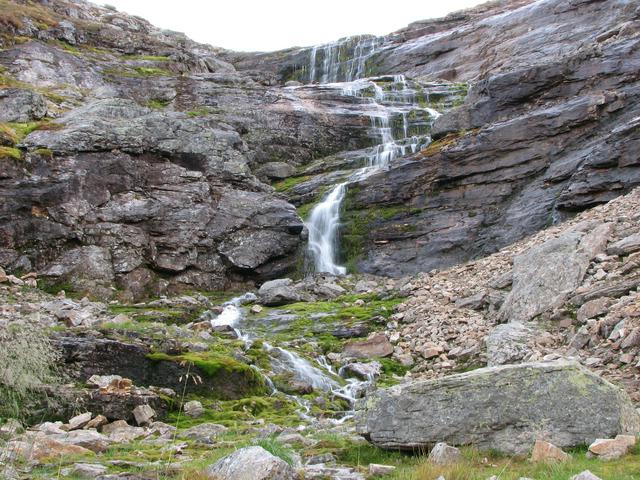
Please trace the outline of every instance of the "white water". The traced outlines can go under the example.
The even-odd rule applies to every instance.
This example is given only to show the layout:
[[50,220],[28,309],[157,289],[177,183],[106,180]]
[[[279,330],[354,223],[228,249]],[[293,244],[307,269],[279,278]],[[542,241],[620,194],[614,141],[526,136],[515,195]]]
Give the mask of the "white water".
[[[341,95],[361,98],[369,113],[372,134],[377,138],[379,143],[370,149],[365,167],[352,174],[347,180],[334,186],[319,204],[314,207],[306,224],[309,231],[308,251],[316,272],[325,272],[337,275],[346,274],[346,268],[338,264],[338,237],[340,226],[340,211],[349,183],[360,181],[377,172],[388,168],[394,159],[412,153],[429,143],[430,137],[424,136],[410,135],[410,115],[415,115],[420,112],[432,120],[441,115],[436,111],[427,107],[420,107],[415,103],[416,91],[409,87],[403,75],[392,76],[391,88],[386,91],[373,79],[360,79],[341,84]],[[325,56],[322,79],[336,69],[326,59],[333,59],[333,50],[329,49]],[[390,122],[399,117],[403,120],[401,135],[395,135]],[[372,48],[367,55],[371,55],[375,48],[375,43]],[[372,89],[374,93],[373,97],[367,95]],[[359,67],[354,70],[356,75],[360,71]]]
[[[314,390],[330,394],[348,401],[350,409],[334,422],[342,423],[353,416],[353,408],[358,395],[370,382],[364,382],[348,378],[343,386],[338,380],[339,376],[323,356],[319,358],[316,366],[306,359],[294,352],[281,347],[275,347],[264,341],[262,346],[269,355],[272,371],[278,373],[289,373],[302,383],[311,386]],[[230,326],[234,328],[240,338],[245,340],[245,348],[249,348],[255,339],[251,331],[242,331],[239,327],[246,315],[244,304],[256,301],[256,296],[251,293],[246,293],[223,304],[223,311],[219,314],[214,316],[207,312],[202,317],[208,319],[212,326]],[[309,415],[311,408],[309,401],[295,395],[285,395],[300,405],[301,409],[298,413],[303,420],[308,421],[314,420]],[[268,375],[272,373],[263,371],[255,366],[251,366],[261,374],[272,395],[279,392]]]
[[[363,77],[366,71],[366,62],[375,53],[383,40],[376,37],[359,36],[361,37],[348,37],[339,41],[312,47],[310,53],[308,70],[309,74],[309,84],[318,81],[323,84],[344,81],[348,82]],[[321,55],[320,73],[318,76],[318,51]]]

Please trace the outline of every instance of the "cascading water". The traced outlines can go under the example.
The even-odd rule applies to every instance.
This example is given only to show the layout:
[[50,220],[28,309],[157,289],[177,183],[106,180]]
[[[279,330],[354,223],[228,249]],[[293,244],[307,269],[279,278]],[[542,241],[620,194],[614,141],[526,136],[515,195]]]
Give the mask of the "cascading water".
[[[315,271],[341,275],[346,274],[346,268],[338,264],[340,211],[349,183],[362,180],[380,170],[388,168],[394,159],[415,152],[430,141],[429,135],[411,135],[409,116],[420,112],[432,121],[439,116],[438,112],[430,108],[417,105],[415,101],[416,93],[414,89],[409,88],[404,75],[390,76],[390,88],[386,91],[380,86],[377,79],[362,79],[340,84],[340,93],[345,96],[357,97],[366,105],[369,115],[372,134],[379,143],[370,149],[364,167],[351,175],[344,181],[334,186],[319,204],[313,208],[306,223],[309,233],[308,252],[312,260]],[[392,128],[391,122],[398,118],[402,118],[402,130]],[[323,77],[332,68],[325,65]]]
[[[323,84],[341,81],[349,82],[365,75],[367,59],[371,58],[384,39],[370,36],[358,36],[354,37],[348,37],[337,42],[311,47],[308,70],[308,83],[318,82]],[[318,75],[318,60],[320,64],[320,71]]]

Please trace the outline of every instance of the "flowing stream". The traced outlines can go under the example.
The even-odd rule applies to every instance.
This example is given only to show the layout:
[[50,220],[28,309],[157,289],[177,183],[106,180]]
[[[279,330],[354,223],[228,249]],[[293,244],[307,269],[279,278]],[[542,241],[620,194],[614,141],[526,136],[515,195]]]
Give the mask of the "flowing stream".
[[[270,357],[271,372],[266,372],[255,366],[256,370],[261,374],[273,393],[278,392],[270,377],[271,373],[286,373],[312,387],[314,391],[321,392],[347,401],[349,408],[342,416],[333,420],[337,425],[353,417],[353,409],[357,398],[366,388],[374,382],[373,376],[363,381],[351,378],[343,379],[344,371],[335,372],[330,364],[324,357],[320,357],[315,365],[310,361],[290,350],[280,347],[276,347],[267,342],[263,342],[263,347]],[[209,320],[213,328],[228,327],[234,329],[239,339],[244,340],[246,350],[250,348],[254,341],[258,339],[245,321],[247,314],[245,305],[256,300],[256,296],[250,292],[241,296],[236,297],[223,304],[223,310],[219,315],[214,315],[209,312],[204,314],[204,319]],[[285,395],[300,405],[299,414],[302,419],[309,421],[313,419],[308,415],[312,407],[307,400],[295,395]]]

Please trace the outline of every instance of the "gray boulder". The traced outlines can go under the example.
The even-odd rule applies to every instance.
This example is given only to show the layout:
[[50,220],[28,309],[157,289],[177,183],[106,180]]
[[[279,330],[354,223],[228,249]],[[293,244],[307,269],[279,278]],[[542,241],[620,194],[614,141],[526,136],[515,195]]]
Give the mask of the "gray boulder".
[[27,122],[43,118],[47,112],[47,107],[44,98],[39,94],[31,90],[10,88],[12,89],[0,89],[0,121],[5,122]]
[[268,306],[277,306],[300,301],[302,299],[299,293],[295,287],[292,280],[287,278],[265,282],[260,288],[258,294],[261,303]]
[[260,446],[244,447],[223,458],[207,468],[207,474],[213,478],[220,480],[294,480],[294,471],[286,462],[270,453]]
[[640,431],[640,418],[627,394],[622,390],[599,377],[577,363],[564,360],[550,363],[532,363],[485,368],[440,379],[409,383],[377,391],[359,403],[356,422],[358,432],[380,448],[410,450],[445,442],[451,445],[474,445],[483,450],[493,449],[510,454],[523,454],[529,451],[537,438],[541,436],[561,448],[590,443],[597,438],[610,437],[623,433],[635,434]]
[[534,326],[525,324],[518,322],[513,322],[496,326],[487,336],[485,340],[487,351],[487,364],[489,367],[507,364],[517,363],[523,360],[532,353],[530,342],[535,336],[536,330]]
[[584,225],[585,229],[591,227],[591,232],[585,233],[577,230],[549,240],[522,253],[514,258],[513,279],[513,287],[506,299],[499,313],[501,320],[523,322],[529,321],[544,312],[561,305],[570,293],[579,286],[593,257],[604,249],[611,227],[605,224],[597,227]]

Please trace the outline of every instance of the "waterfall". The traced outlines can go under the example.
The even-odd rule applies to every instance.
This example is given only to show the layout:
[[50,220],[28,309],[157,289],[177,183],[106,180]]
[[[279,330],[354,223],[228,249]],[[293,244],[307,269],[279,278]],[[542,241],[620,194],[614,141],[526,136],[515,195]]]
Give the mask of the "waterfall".
[[[308,82],[312,83],[319,78],[319,82],[324,84],[342,81],[349,82],[364,76],[366,72],[366,61],[373,56],[384,39],[370,36],[354,36],[323,45],[318,45],[311,48],[309,54],[309,75]],[[318,52],[320,52],[321,65],[318,75]]]
[[[364,167],[352,174],[344,181],[332,187],[326,195],[312,210],[306,224],[309,231],[308,253],[313,261],[315,271],[341,275],[346,273],[346,268],[338,264],[338,237],[340,225],[340,211],[349,183],[360,181],[381,170],[388,168],[394,159],[413,153],[430,142],[428,135],[411,135],[411,123],[410,116],[420,113],[431,121],[439,116],[439,112],[427,107],[422,107],[416,104],[416,90],[410,88],[406,79],[402,74],[394,76],[369,79],[358,79],[340,84],[340,93],[345,96],[357,97],[361,100],[369,118],[371,131],[378,143],[368,151]],[[337,70],[328,59],[333,59],[335,55],[335,46],[325,51],[322,79],[333,76]],[[392,128],[394,119],[402,119],[402,127]],[[362,73],[364,66],[354,68],[354,74]],[[363,52],[370,47],[362,47]],[[384,89],[379,83],[384,83]]]
[[318,272],[325,272],[337,275],[344,275],[346,272],[346,268],[337,264],[336,252],[337,248],[337,235],[339,224],[340,207],[346,191],[346,183],[340,183],[332,189],[322,202],[319,203],[311,212],[307,225],[309,232],[308,248],[314,260],[315,270]]

